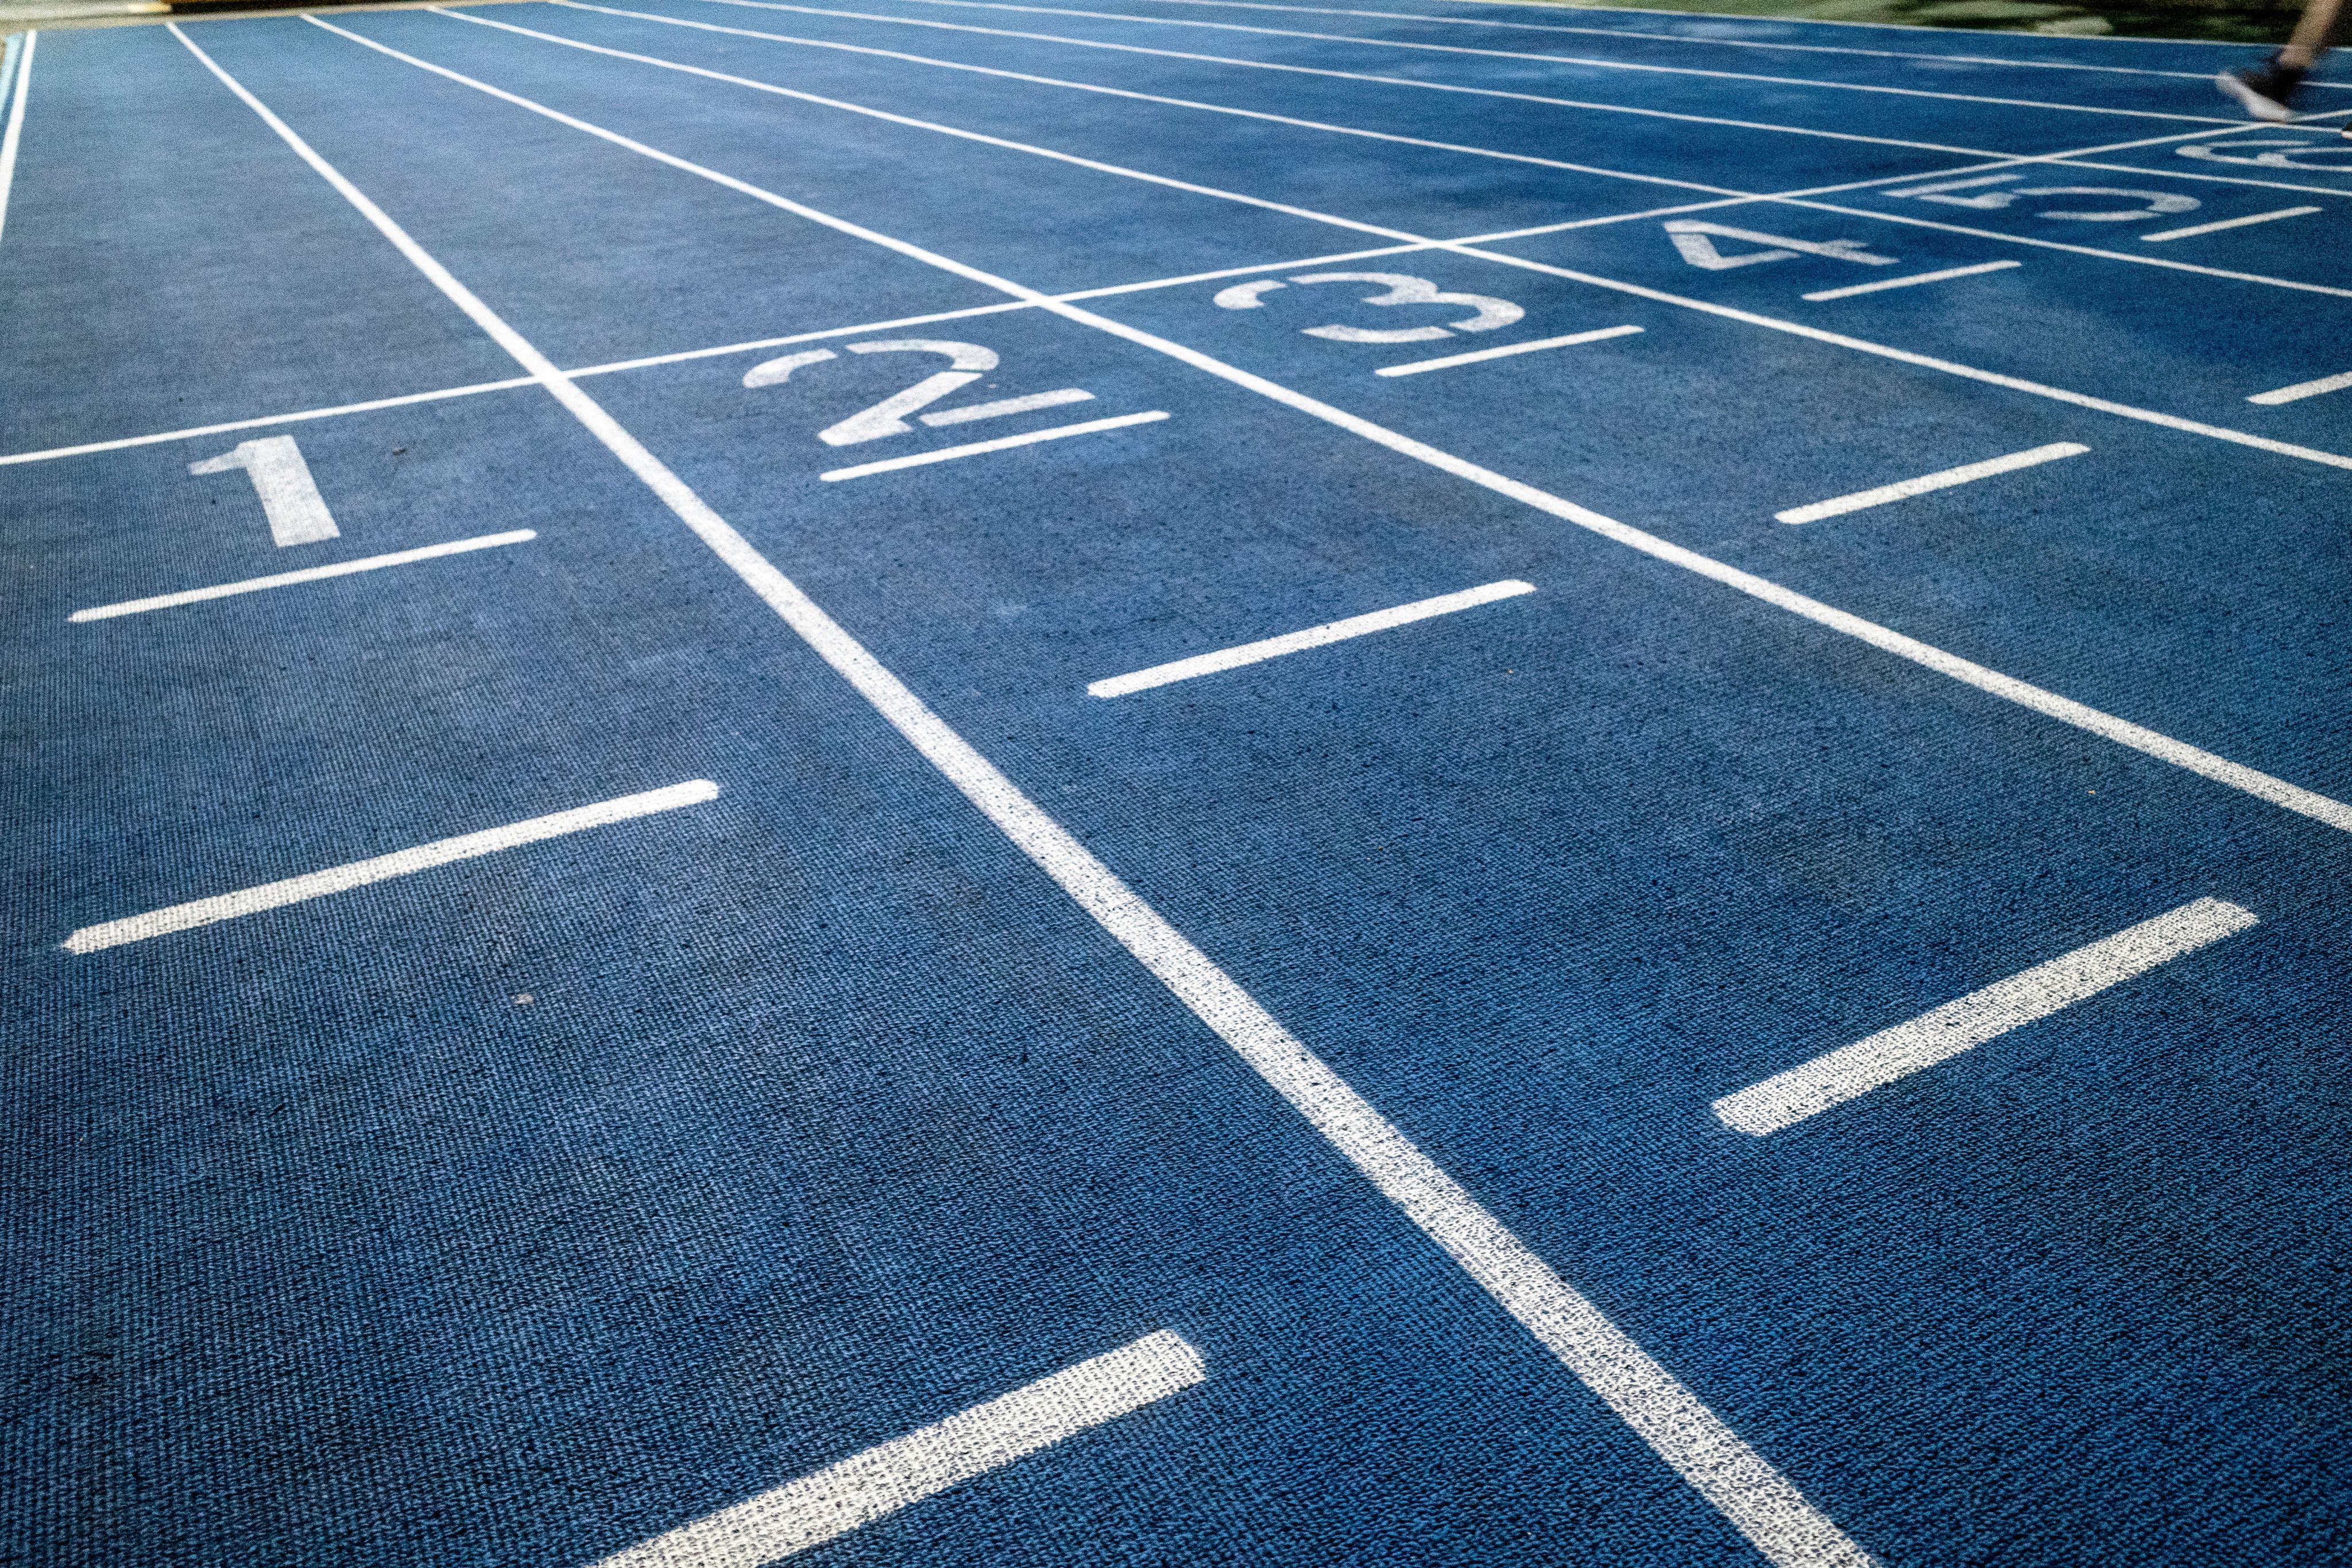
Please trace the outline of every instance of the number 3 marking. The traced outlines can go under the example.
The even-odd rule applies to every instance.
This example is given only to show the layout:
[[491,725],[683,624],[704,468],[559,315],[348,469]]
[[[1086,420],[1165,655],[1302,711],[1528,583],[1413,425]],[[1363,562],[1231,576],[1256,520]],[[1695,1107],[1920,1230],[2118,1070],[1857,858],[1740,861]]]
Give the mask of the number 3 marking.
[[[977,381],[1000,363],[995,352],[981,345],[949,340],[893,340],[847,344],[849,353],[925,352],[947,355],[950,366],[819,432],[819,440],[833,445],[855,444],[913,431],[905,417]],[[1091,401],[1092,393],[1069,388],[919,416],[923,424],[935,425],[965,423],[1079,401]],[[757,365],[742,378],[747,389],[783,383],[798,368],[835,359],[833,350],[819,349],[785,356]]]
[[[1450,305],[1470,307],[1475,313],[1444,327],[1433,325],[1404,329],[1381,329],[1330,325],[1302,329],[1303,334],[1334,341],[1362,343],[1395,343],[1434,340],[1453,337],[1454,329],[1465,332],[1489,331],[1519,321],[1526,312],[1517,305],[1493,297],[1440,290],[1432,281],[1417,277],[1374,272],[1344,272],[1297,276],[1288,281],[1299,285],[1354,282],[1383,285],[1385,291],[1364,297],[1363,303],[1378,307],[1407,305]],[[1262,294],[1286,287],[1281,281],[1261,280],[1230,287],[1214,296],[1213,303],[1227,310],[1262,308]]]

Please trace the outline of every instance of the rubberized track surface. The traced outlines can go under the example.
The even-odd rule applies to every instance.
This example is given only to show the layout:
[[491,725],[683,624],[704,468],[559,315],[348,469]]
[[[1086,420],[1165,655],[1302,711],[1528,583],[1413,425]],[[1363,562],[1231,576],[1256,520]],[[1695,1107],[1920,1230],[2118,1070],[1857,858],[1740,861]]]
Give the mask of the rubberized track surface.
[[2350,1552],[2345,1151],[2352,854],[2352,158],[2326,87],[2315,124],[2244,126],[2202,80],[2237,55],[2207,47],[1475,5],[662,2],[279,18],[40,36],[12,49],[0,190],[0,498],[9,557],[8,1561],[164,1563],[2321,1563]]

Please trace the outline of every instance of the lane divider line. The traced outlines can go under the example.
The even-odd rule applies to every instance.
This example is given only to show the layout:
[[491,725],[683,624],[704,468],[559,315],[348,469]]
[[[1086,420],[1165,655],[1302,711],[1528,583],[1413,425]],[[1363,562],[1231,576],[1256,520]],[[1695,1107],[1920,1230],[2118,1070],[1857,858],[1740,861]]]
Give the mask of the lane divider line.
[[1800,298],[1810,302],[1822,302],[2020,267],[2024,264],[2013,258],[1962,267],[1806,293]]
[[1091,696],[1107,699],[1224,671],[1536,591],[1532,583],[1508,580],[1311,627],[1304,630],[1171,662],[1092,683],[1086,688]]
[[533,529],[521,529],[447,542],[337,563],[80,610],[68,616],[70,622],[88,622],[378,570],[433,559],[529,541],[538,537]]
[[2236,904],[2208,896],[2059,956],[1713,1102],[1712,1110],[1727,1127],[1762,1137],[1939,1063],[2259,923],[2258,916]]
[[2158,232],[2143,234],[2138,236],[2142,243],[2163,243],[2318,213],[2324,209],[2312,205],[2303,205],[2240,217]]
[[0,102],[6,105],[5,129],[0,129],[0,235],[4,235],[25,117],[35,47],[39,35],[37,30],[23,33],[21,45],[16,37],[8,38],[6,51],[12,69],[8,82],[0,85]]
[[[522,365],[960,792],[1411,1220],[1779,1568],[1874,1568],[1874,1560],[1692,1392],[1565,1280],[1222,969],[981,754],[611,415],[173,24],[165,24],[181,43],[451,300]],[[1020,298],[1045,299],[1038,291],[664,153],[648,153],[831,227]],[[1045,308],[1150,344],[1165,342],[1066,303]],[[500,97],[515,96],[405,56],[409,62]],[[1218,364],[1171,343],[1164,350],[1180,358]],[[592,134],[643,149],[608,131]],[[1221,366],[1229,380],[1247,373]]]
[[2352,371],[2347,371],[2249,396],[2246,401],[2259,405],[2274,406],[2352,387]]
[[1195,1349],[1173,1332],[1160,1331],[863,1452],[598,1562],[593,1568],[758,1568],[799,1554],[962,1483],[1173,1396],[1206,1380],[1206,1368]]
[[61,945],[71,953],[85,954],[313,899],[500,851],[716,799],[720,788],[709,779],[690,781],[436,841],[390,853],[78,929]]
[[2087,454],[2091,448],[2076,443],[2056,443],[1784,510],[1775,514],[1775,519],[1784,524],[1800,525],[1872,507],[2068,457]]
[[1561,347],[1580,345],[1642,333],[1645,329],[1636,325],[1622,325],[1614,327],[1380,368],[1372,373],[1383,377],[1401,377]]
[[1171,416],[1164,411],[1154,411],[1041,429],[1014,435],[886,459],[824,472],[818,476],[824,482],[835,482],[962,458],[1040,443],[1163,421]]

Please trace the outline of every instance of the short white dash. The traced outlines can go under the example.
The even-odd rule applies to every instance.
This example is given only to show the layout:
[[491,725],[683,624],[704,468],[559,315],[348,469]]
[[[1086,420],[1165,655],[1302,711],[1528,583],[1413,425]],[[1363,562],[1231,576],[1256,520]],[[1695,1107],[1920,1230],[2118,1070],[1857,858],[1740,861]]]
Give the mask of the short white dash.
[[2246,401],[2262,405],[2279,405],[2322,394],[2352,388],[2352,371],[2252,395]]
[[2213,233],[2318,213],[2322,210],[2319,206],[2304,205],[2175,229],[2145,234],[2138,236],[2143,243],[2159,243],[2198,236]]
[[2057,443],[1785,510],[1775,514],[1776,520],[1788,524],[1803,524],[1875,507],[2088,452],[2090,448],[2074,443]]
[[1087,693],[1098,698],[1109,698],[1227,670],[1534,591],[1534,585],[1516,580],[1507,580],[1147,668],[1089,684]]
[[1045,408],[1093,400],[1093,394],[1081,389],[1067,388],[966,406],[919,415],[919,421],[926,425],[940,426],[968,423],[1024,413]]
[[1923,1016],[1850,1044],[1713,1103],[1717,1116],[1734,1129],[1762,1136],[1943,1061],[2258,923],[2254,914],[2223,900],[2202,898],[1937,1008]]
[[1171,416],[1164,411],[1155,411],[1027,432],[1017,435],[921,453],[825,472],[818,476],[822,481],[833,482],[941,462],[1048,441],[1101,432],[1164,420]]
[[271,909],[554,837],[709,800],[718,795],[720,788],[709,780],[695,780],[436,841],[402,851],[76,930],[62,944],[69,952],[87,953]]
[[2022,263],[2012,258],[1897,277],[1810,293],[1801,296],[1805,301],[1821,302],[1978,275],[2021,267]]
[[927,1498],[1197,1385],[1207,1375],[1198,1353],[1173,1332],[1161,1331],[884,1444],[603,1560],[593,1568],[760,1568],[848,1533]]
[[416,561],[528,541],[536,538],[534,530],[523,529],[472,538],[337,563],[80,610],[68,617],[73,622],[91,622],[377,570]]
[[1509,344],[1486,350],[1379,368],[1373,373],[1385,377],[1403,376],[1559,347],[1573,346],[1641,333],[1644,329],[1633,325],[1620,326],[1532,341]]

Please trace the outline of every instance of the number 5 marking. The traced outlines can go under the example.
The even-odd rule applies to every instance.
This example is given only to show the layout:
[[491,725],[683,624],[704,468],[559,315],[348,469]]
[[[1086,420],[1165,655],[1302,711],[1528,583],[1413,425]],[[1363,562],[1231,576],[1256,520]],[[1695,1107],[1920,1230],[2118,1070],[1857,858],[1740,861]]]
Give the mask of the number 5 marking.
[[[2077,186],[1981,189],[1988,186],[2006,186],[2025,175],[2002,173],[1887,192],[1891,196],[1984,210],[2002,210],[2022,198],[2075,195],[2110,196],[2143,202],[2147,204],[2121,209],[2078,210],[2042,209],[2033,215],[2049,220],[2100,222],[2124,222],[2193,211],[2202,204],[2198,199],[2179,193],[2125,188]],[[1975,190],[1975,194],[1960,195],[1950,193]]]
[[280,548],[339,538],[340,531],[310,475],[293,437],[281,435],[244,442],[227,454],[192,464],[188,473],[197,476],[244,469],[258,496],[276,545]]
[[[833,445],[855,444],[913,431],[904,417],[975,382],[1000,363],[994,351],[982,346],[952,340],[894,340],[848,344],[849,353],[927,352],[947,355],[951,368],[936,373],[819,432],[819,440]],[[921,423],[935,426],[975,421],[1092,399],[1092,394],[1077,388],[1066,389],[920,415]],[[747,389],[781,383],[800,367],[835,359],[832,350],[819,349],[785,356],[757,365],[742,378]]]
[[[1299,285],[1357,282],[1384,285],[1384,292],[1364,297],[1363,303],[1378,307],[1407,305],[1453,305],[1471,307],[1475,313],[1450,325],[1383,329],[1332,325],[1301,329],[1304,334],[1329,340],[1363,343],[1394,343],[1433,340],[1453,337],[1454,330],[1482,333],[1520,321],[1525,310],[1512,302],[1480,295],[1439,290],[1432,281],[1417,277],[1374,272],[1345,272],[1297,276],[1288,281]],[[1261,308],[1263,294],[1286,287],[1279,281],[1261,280],[1230,287],[1216,295],[1213,302],[1224,309]]]

